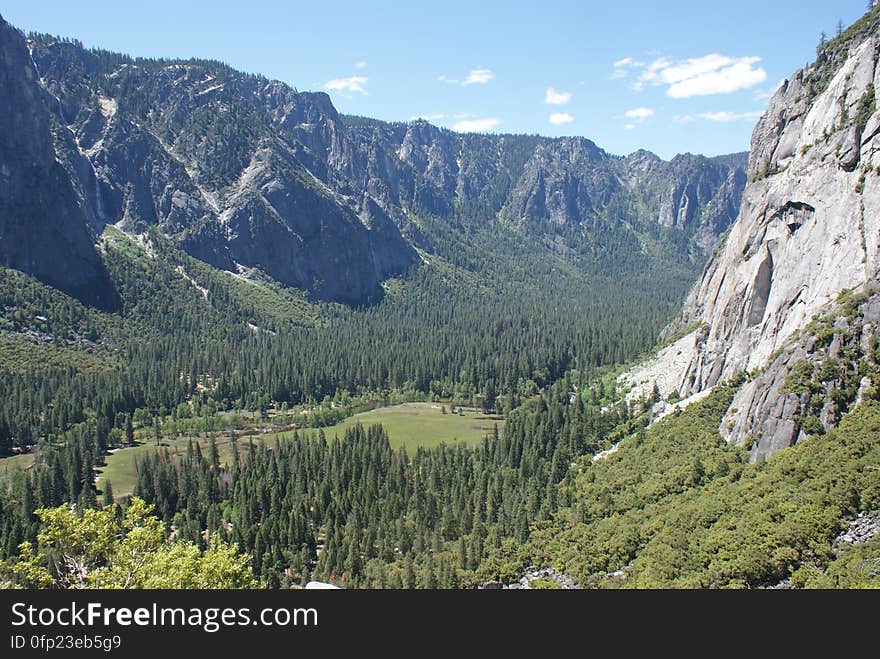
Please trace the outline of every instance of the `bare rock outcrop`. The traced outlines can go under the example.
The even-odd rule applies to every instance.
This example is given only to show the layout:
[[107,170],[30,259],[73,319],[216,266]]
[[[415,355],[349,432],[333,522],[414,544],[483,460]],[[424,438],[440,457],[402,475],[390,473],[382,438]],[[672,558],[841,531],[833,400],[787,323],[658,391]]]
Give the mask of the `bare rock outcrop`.
[[91,304],[107,308],[114,307],[116,298],[87,226],[88,212],[78,197],[70,174],[56,156],[53,132],[55,128],[53,114],[46,109],[53,99],[40,84],[39,77],[22,34],[3,21],[0,16],[0,267],[8,267],[24,271]]
[[[667,333],[683,327],[697,327],[677,344],[678,352],[666,351],[652,367],[663,397],[675,392],[684,399],[743,372],[764,373],[738,391],[721,431],[735,442],[757,442],[753,458],[765,457],[797,441],[802,435],[799,419],[803,402],[782,388],[787,374],[800,357],[790,346],[797,333],[836,299],[842,291],[865,285],[880,269],[880,120],[874,91],[880,84],[880,8],[876,8],[822,50],[817,61],[782,84],[752,134],[748,183],[739,214],[723,247],[717,248],[685,303],[682,317]],[[638,380],[643,368],[623,379]],[[826,414],[832,419],[836,412],[830,407]]]

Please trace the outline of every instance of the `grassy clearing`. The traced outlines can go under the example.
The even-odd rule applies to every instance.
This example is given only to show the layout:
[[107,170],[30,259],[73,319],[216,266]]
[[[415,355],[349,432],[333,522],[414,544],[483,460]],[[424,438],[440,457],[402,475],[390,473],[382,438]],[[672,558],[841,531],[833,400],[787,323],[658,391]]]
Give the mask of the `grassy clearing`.
[[21,469],[26,470],[30,468],[33,463],[35,456],[32,452],[27,454],[15,455],[4,458],[0,458],[0,484],[5,484],[17,470]]
[[342,436],[347,428],[359,423],[365,426],[381,423],[387,432],[393,449],[404,447],[409,451],[414,451],[417,447],[432,448],[442,443],[451,444],[463,442],[469,446],[477,445],[487,433],[491,433],[496,424],[501,432],[504,422],[497,417],[470,410],[464,410],[461,415],[441,412],[443,404],[449,412],[450,405],[439,403],[407,403],[391,407],[381,408],[355,415],[335,426],[324,429],[327,437]]
[[[367,426],[381,422],[388,433],[393,448],[405,447],[410,453],[418,447],[431,448],[443,443],[452,444],[463,442],[469,446],[477,445],[487,433],[491,433],[495,425],[502,429],[504,421],[497,417],[486,415],[474,410],[465,410],[451,414],[449,404],[433,403],[407,403],[396,406],[381,408],[358,414],[335,426],[322,429],[327,437],[343,436],[347,428],[359,423]],[[97,484],[99,491],[104,481],[110,480],[116,498],[131,494],[136,484],[136,462],[144,456],[157,451],[155,441],[146,441],[135,446],[115,450],[106,457],[106,465],[99,469]],[[250,440],[261,442],[290,439],[292,432],[251,434],[238,438],[239,448],[246,446]],[[231,442],[227,430],[215,433],[221,463],[226,464],[231,458]],[[174,439],[163,437],[159,449],[185,454],[189,437],[182,436]],[[197,440],[203,451],[208,452],[209,440],[202,434]],[[306,429],[300,432],[317,432],[317,430]],[[442,406],[448,410],[443,415]]]

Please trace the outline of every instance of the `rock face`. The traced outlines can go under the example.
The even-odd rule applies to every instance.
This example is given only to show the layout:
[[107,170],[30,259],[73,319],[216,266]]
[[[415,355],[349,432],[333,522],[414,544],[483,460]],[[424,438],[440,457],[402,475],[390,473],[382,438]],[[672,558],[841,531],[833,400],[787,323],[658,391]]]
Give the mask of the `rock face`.
[[844,295],[841,302],[830,305],[770,358],[768,364],[741,387],[721,424],[720,431],[727,439],[750,444],[752,460],[762,460],[808,436],[836,427],[842,415],[866,398],[877,398],[877,389],[871,375],[880,364],[876,346],[880,344],[880,282],[876,278],[859,287],[857,294]]
[[747,180],[745,168],[741,166],[748,154],[734,154],[711,159],[690,154],[676,156],[669,162],[664,162],[642,150],[626,158],[624,162],[630,186],[641,194],[641,203],[646,207],[656,209],[656,221],[661,227],[678,229],[690,237],[690,246],[694,261],[701,261],[710,254],[720,236],[731,224],[736,217]]
[[[402,124],[339,115],[326,94],[299,92],[282,83],[237,72],[217,62],[134,59],[46,36],[32,38],[25,47],[22,36],[3,22],[3,40],[11,50],[0,65],[17,97],[5,94],[2,121],[31,121],[27,131],[4,126],[3,134],[42,135],[29,146],[5,144],[6,169],[23,179],[27,163],[17,160],[30,148],[43,165],[26,176],[56,191],[63,213],[49,213],[79,236],[65,252],[94,259],[93,239],[109,223],[132,235],[156,227],[191,255],[232,272],[261,272],[284,284],[308,290],[318,298],[358,304],[372,302],[382,295],[381,280],[402,273],[419,260],[416,248],[436,249],[419,224],[426,218],[439,219],[455,230],[516,228],[558,252],[600,248],[611,239],[637,253],[643,236],[658,240],[680,262],[698,266],[733,219],[745,182],[745,154],[715,160],[688,155],[666,162],[643,151],[624,159],[609,155],[587,139],[458,134],[418,121]],[[15,256],[9,248],[5,262],[35,273],[43,271],[24,262],[47,242],[45,235],[30,232],[20,214],[4,225],[6,235],[21,235]],[[79,286],[67,265],[52,257],[58,271],[44,279]]]
[[712,159],[688,154],[677,156],[669,163],[646,151],[640,151],[622,159],[610,157],[590,141],[579,138],[565,138],[539,145],[534,154],[527,162],[501,213],[503,218],[538,233],[560,236],[580,232],[594,232],[608,226],[609,215],[643,226],[658,226],[685,236],[693,262],[702,262],[735,217],[746,181],[745,154],[735,154],[724,159]]
[[46,108],[52,100],[39,83],[39,79],[23,37],[0,18],[0,265],[25,271],[87,302],[110,308],[114,303],[114,297],[101,261],[86,226],[86,211],[80,204],[70,177],[62,164],[57,160],[53,140],[53,118]]
[[189,253],[217,267],[233,271],[259,270],[284,284],[308,290],[321,299],[367,304],[380,298],[382,279],[404,272],[418,257],[381,206],[368,194],[335,185],[326,174],[339,118],[325,94],[299,94],[280,84],[237,73],[217,63],[172,63],[130,60],[125,57],[86,51],[74,43],[38,39],[29,45],[46,88],[58,98],[57,111],[73,138],[75,150],[86,155],[93,177],[81,183],[84,201],[93,201],[90,223],[97,230],[108,222],[129,233],[140,233],[155,225]]
[[880,84],[880,9],[874,9],[841,36],[825,45],[814,65],[799,71],[780,87],[753,133],[749,169],[750,181],[744,192],[740,213],[725,243],[714,253],[685,304],[682,318],[669,332],[682,327],[697,328],[679,344],[679,352],[664,358],[661,392],[690,396],[744,371],[766,370],[737,394],[721,431],[741,443],[751,434],[757,443],[752,457],[766,456],[796,441],[801,434],[798,397],[785,394],[781,388],[788,370],[804,356],[784,349],[815,315],[827,307],[842,290],[859,287],[875,276],[880,265],[880,113],[876,112],[875,88]]
[[[833,76],[827,88],[808,102],[812,70],[800,71],[778,91],[753,135],[750,171],[753,180],[745,190],[740,218],[733,226],[723,251],[711,260],[684,308],[685,322],[704,322],[710,330],[701,342],[682,383],[683,393],[703,389],[742,370],[753,370],[765,365],[770,355],[843,289],[863,284],[878,268],[880,190],[874,169],[880,162],[875,153],[880,143],[855,124],[864,97],[873,95],[878,38],[873,34],[851,48],[849,56]],[[873,113],[867,123],[880,122],[880,115]],[[859,146],[853,155],[855,134],[859,133]]]

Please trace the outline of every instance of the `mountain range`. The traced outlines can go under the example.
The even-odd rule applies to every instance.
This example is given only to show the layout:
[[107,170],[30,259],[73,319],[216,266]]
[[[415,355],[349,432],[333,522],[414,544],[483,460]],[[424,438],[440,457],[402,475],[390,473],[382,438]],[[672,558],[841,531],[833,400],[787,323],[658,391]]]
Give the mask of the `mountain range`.
[[381,298],[383,279],[405,272],[420,260],[418,251],[436,252],[438,239],[422,229],[430,217],[463,236],[475,230],[519,233],[560,253],[588,250],[610,232],[631,236],[634,252],[646,234],[660,235],[664,248],[690,267],[699,267],[736,215],[745,181],[746,154],[709,158],[687,154],[667,162],[644,150],[623,158],[610,155],[585,138],[550,139],[537,136],[458,134],[421,121],[395,123],[338,114],[326,93],[299,92],[284,83],[241,73],[214,61],[146,60],[85,48],[75,41],[42,35],[25,36],[0,21],[4,85],[10,89],[0,131],[15,141],[0,146],[0,171],[13,173],[3,180],[0,261],[90,300],[112,304],[113,296],[93,247],[106,224],[136,236],[155,226],[189,254],[220,269],[250,277],[262,276],[307,291],[318,299],[365,305]]

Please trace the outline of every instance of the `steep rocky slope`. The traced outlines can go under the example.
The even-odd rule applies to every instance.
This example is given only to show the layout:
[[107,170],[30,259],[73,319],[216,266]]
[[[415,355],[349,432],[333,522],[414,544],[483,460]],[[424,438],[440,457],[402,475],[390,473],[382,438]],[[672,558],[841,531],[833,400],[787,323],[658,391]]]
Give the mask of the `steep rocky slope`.
[[858,288],[858,293],[843,293],[836,302],[794,335],[786,345],[771,356],[766,367],[757,372],[739,391],[721,423],[720,430],[725,437],[752,446],[752,460],[764,459],[810,435],[821,434],[837,426],[842,416],[864,400],[877,398],[880,369],[880,288],[876,279]]
[[80,204],[68,174],[56,158],[52,132],[53,118],[47,108],[52,100],[39,83],[39,78],[25,44],[18,33],[0,19],[0,265],[27,271],[67,292],[99,305],[113,306],[113,294],[85,223],[86,211]]
[[[656,380],[663,395],[693,396],[743,371],[763,374],[745,385],[735,397],[721,431],[738,442],[755,441],[753,458],[769,455],[801,437],[805,410],[797,396],[787,397],[781,387],[797,357],[790,356],[800,332],[844,290],[862,287],[877,274],[880,263],[880,115],[876,110],[875,89],[880,83],[880,9],[874,9],[837,39],[823,46],[815,63],[799,71],[781,86],[753,133],[749,169],[750,181],[743,196],[740,214],[723,246],[714,253],[686,302],[681,320],[668,333],[683,327],[692,330],[650,364],[627,375],[625,379],[642,387]],[[823,423],[833,426],[835,415],[825,414]],[[801,338],[809,344],[811,333]]]
[[[36,68],[33,84],[42,88],[28,103],[41,106],[26,114],[44,118],[54,139],[55,158],[65,173],[76,202],[68,204],[96,236],[106,223],[136,235],[155,225],[192,255],[220,268],[245,274],[259,270],[285,285],[306,289],[319,298],[367,304],[382,295],[381,280],[404,272],[419,260],[415,247],[435,251],[441,239],[423,229],[429,217],[464,235],[476,231],[516,231],[557,252],[600,250],[609,244],[626,244],[625,258],[638,258],[646,239],[690,268],[701,265],[719,236],[734,219],[745,180],[745,154],[719,160],[688,155],[666,162],[645,152],[618,159],[584,138],[551,139],[532,136],[459,135],[418,120],[405,124],[339,115],[326,94],[300,92],[280,82],[238,72],[218,62],[136,59],[103,51],[87,50],[75,41],[35,35],[26,42]],[[3,41],[29,60],[22,36],[3,22]],[[35,234],[26,248],[37,252],[44,242]],[[67,278],[56,272],[46,281]]]
[[[95,184],[81,184],[84,199],[93,198],[92,226],[114,223],[128,233],[140,233],[153,224],[178,241],[190,254],[232,272],[259,269],[285,284],[312,291],[317,297],[353,303],[370,302],[381,296],[380,280],[400,273],[418,260],[415,251],[400,235],[393,223],[369,197],[332,189],[310,170],[321,163],[308,148],[316,121],[331,132],[338,117],[325,95],[298,94],[283,86],[236,73],[217,63],[194,65],[146,61],[137,63],[123,57],[89,52],[72,43],[52,40],[30,44],[46,88],[57,97],[60,119],[74,137],[76,150],[84,154],[93,168]],[[71,168],[71,176],[83,180],[79,172]]]

